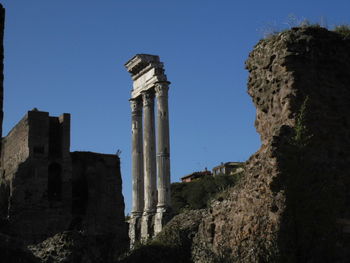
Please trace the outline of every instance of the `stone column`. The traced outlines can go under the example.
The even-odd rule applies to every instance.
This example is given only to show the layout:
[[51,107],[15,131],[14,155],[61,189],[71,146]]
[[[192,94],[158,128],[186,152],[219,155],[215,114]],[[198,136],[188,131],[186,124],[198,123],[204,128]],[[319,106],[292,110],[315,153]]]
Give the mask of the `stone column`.
[[170,195],[170,153],[169,130],[168,103],[168,88],[169,82],[160,82],[155,84],[155,88],[157,100],[157,122],[158,126],[157,147],[157,163],[158,185],[158,198],[157,211],[155,219],[155,232],[156,234],[160,232],[167,221],[169,217],[171,203],[170,205],[171,198]]
[[145,201],[144,211],[142,219],[141,230],[141,239],[146,240],[153,237],[154,233],[154,215],[156,211],[156,202],[157,198],[156,187],[156,173],[155,132],[154,105],[154,93],[151,89],[146,91],[142,92],[143,103],[144,121],[144,132],[143,136],[144,140],[144,179]]
[[132,114],[132,209],[131,216],[129,224],[129,233],[131,248],[136,241],[140,240],[141,230],[141,217],[143,212],[144,204],[144,188],[143,165],[143,149],[142,126],[142,101],[141,97],[136,99],[130,99]]

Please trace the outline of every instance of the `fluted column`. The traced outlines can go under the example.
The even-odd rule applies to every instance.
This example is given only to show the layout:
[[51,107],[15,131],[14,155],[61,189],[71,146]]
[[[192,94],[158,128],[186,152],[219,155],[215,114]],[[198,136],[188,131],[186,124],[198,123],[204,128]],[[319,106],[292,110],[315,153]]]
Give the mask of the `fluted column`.
[[170,207],[170,156],[169,128],[168,105],[168,82],[157,83],[155,88],[156,92],[157,102],[157,108],[158,138],[157,144],[158,148],[157,159],[158,183],[158,202],[157,207]]
[[132,112],[132,193],[133,197],[132,206],[132,214],[137,215],[142,215],[143,210],[144,206],[144,188],[143,165],[143,149],[142,126],[142,99],[132,99],[130,100]]
[[155,85],[156,96],[157,98],[157,122],[158,126],[157,147],[157,163],[158,185],[158,196],[157,213],[155,223],[155,233],[159,233],[166,222],[169,215],[171,197],[170,196],[170,152],[169,129],[168,99],[168,88],[169,82],[160,82]]
[[154,231],[152,224],[152,220],[156,210],[157,193],[156,192],[156,172],[155,131],[154,104],[154,91],[149,90],[142,92],[143,103],[144,123],[144,132],[143,136],[144,146],[144,179],[145,199],[145,203],[144,210],[141,227],[141,238],[145,240],[153,237]]
[[141,234],[141,219],[143,211],[144,205],[144,187],[143,164],[143,153],[142,112],[142,101],[141,97],[136,99],[130,99],[131,108],[132,112],[132,208],[131,217],[129,223],[129,233],[131,249],[136,241],[140,240]]

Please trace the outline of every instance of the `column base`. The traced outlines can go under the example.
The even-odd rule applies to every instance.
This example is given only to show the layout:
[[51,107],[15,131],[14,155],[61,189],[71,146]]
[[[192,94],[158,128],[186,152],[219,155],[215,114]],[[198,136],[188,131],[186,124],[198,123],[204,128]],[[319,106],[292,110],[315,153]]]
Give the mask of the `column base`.
[[155,224],[154,229],[155,235],[161,232],[166,223],[167,223],[170,221],[171,217],[171,209],[168,207],[158,207],[157,210],[155,217]]
[[141,240],[141,229],[142,213],[134,213],[136,214],[132,214],[130,219],[129,222],[129,231],[130,245],[130,249],[133,249],[136,243],[140,242]]
[[154,231],[155,217],[155,213],[153,212],[144,212],[142,216],[141,227],[141,242],[145,242],[148,240],[153,238],[154,236]]

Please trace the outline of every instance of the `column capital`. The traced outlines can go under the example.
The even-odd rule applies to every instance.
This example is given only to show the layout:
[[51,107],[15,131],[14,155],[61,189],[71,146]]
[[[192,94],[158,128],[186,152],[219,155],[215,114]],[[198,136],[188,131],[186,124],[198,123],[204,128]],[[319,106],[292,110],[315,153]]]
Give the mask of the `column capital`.
[[140,98],[137,98],[133,99],[129,99],[132,113],[134,115],[138,115],[142,114],[142,99]]
[[166,81],[162,82],[158,82],[155,84],[155,88],[156,96],[159,97],[167,97],[168,95],[169,86],[170,82]]
[[154,104],[154,92],[149,90],[148,91],[144,91],[140,94],[142,94],[143,104],[144,107],[149,106],[155,105]]

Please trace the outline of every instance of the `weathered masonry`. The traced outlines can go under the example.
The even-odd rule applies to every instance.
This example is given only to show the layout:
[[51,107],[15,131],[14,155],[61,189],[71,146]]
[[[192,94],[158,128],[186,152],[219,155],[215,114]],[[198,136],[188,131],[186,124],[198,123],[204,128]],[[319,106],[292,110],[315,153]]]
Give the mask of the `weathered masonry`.
[[[0,234],[2,241],[0,245],[0,250],[6,252],[1,254],[1,260],[7,261],[18,258],[7,252],[8,248],[12,251],[13,244],[20,244],[31,249],[36,256],[56,261],[51,255],[70,255],[73,248],[69,245],[62,248],[65,238],[69,238],[69,242],[83,251],[78,259],[75,254],[73,262],[83,262],[88,250],[93,250],[94,257],[99,258],[99,262],[109,262],[107,259],[116,257],[130,245],[124,215],[124,201],[122,193],[122,180],[120,170],[120,160],[117,155],[88,152],[70,152],[70,114],[65,113],[60,116],[50,116],[48,112],[40,111],[35,108],[27,112],[5,137],[2,137],[3,103],[3,60],[4,56],[3,43],[5,10],[0,3]],[[46,244],[50,244],[50,249],[45,249]],[[82,237],[86,242],[81,241]]]
[[65,113],[58,117],[50,116],[48,112],[33,110],[27,113],[2,141],[0,189],[0,220],[4,219],[7,223],[6,227],[0,229],[11,236],[19,238],[28,245],[39,242],[58,233],[68,230],[82,230],[89,236],[113,237],[116,241],[122,244],[127,244],[127,235],[124,220],[124,202],[121,190],[120,161],[117,155],[88,152],[70,152],[70,114]]
[[[170,154],[168,104],[168,91],[170,82],[168,82],[164,71],[163,64],[157,55],[138,54],[125,64],[127,70],[131,73],[133,81],[133,88],[131,93],[132,125],[132,167],[133,189],[133,198],[132,213],[130,223],[129,234],[132,245],[135,241],[146,240],[151,238],[162,230],[163,226],[166,222],[170,212]],[[156,152],[156,142],[154,108],[154,102],[155,96],[157,100],[157,155]],[[157,176],[158,174],[158,186],[157,183]]]

